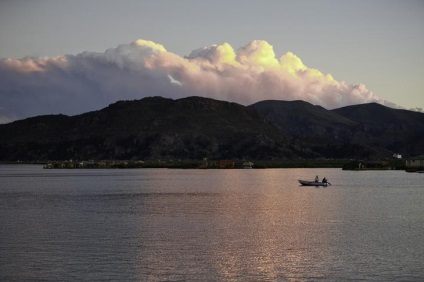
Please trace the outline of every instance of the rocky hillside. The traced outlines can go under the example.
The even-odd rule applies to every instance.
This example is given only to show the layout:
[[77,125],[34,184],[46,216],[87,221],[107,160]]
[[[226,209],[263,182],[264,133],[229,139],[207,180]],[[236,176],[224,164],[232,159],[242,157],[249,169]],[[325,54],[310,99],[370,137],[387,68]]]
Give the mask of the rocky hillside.
[[418,155],[424,153],[424,114],[410,111],[392,109],[376,104],[357,105],[329,111],[302,101],[263,101],[247,107],[238,104],[197,97],[191,97],[175,100],[158,97],[151,97],[133,101],[119,101],[101,110],[75,116],[53,115],[35,117],[0,125],[0,161],[32,160],[103,159],[130,159],[134,160],[157,159],[201,159],[205,157],[212,159],[291,159],[314,158],[373,159],[390,158],[395,152],[407,156]]
[[319,106],[315,106],[302,101],[263,101],[250,106],[262,114],[279,128],[284,133],[296,139],[298,143],[328,158],[376,159],[381,158],[389,158],[395,153],[400,153],[405,156],[412,156],[420,154],[424,151],[424,113],[393,109],[375,103],[351,106],[329,111]]
[[164,158],[201,159],[205,157],[214,158],[249,158],[258,159],[281,158],[297,158],[296,148],[288,149],[289,139],[259,113],[238,104],[197,97],[192,97],[176,100],[153,97],[134,101],[119,101],[102,110],[71,117],[60,115],[41,116],[18,121],[0,126],[0,160],[23,160],[102,159],[153,159]]

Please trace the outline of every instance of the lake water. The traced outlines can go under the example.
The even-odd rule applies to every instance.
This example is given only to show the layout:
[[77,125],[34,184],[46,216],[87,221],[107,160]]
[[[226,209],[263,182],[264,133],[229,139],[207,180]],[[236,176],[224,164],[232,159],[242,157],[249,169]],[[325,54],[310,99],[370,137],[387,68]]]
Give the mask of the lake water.
[[[87,281],[205,281],[359,281],[424,281],[424,174],[411,174],[401,171],[352,172],[335,169],[202,170],[139,169],[125,170],[43,170],[41,166],[16,166],[1,165],[0,173],[0,280]],[[316,174],[327,177],[333,185],[325,188],[300,187],[296,179],[313,179]]]

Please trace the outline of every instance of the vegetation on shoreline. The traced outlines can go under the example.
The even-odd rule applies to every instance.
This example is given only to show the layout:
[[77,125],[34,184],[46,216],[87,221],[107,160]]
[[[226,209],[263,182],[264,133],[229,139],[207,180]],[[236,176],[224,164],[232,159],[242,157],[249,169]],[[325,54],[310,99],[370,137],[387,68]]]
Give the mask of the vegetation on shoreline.
[[[130,169],[157,168],[180,169],[239,169],[246,168],[245,162],[237,161],[230,161],[226,160],[225,162],[233,162],[234,166],[222,166],[222,160],[209,160],[206,165],[204,160],[157,160],[135,161],[126,160],[78,161],[69,160],[65,161],[36,161],[24,162],[20,161],[16,162],[0,162],[0,164],[35,164],[42,165],[47,169]],[[405,170],[405,161],[400,159],[370,162],[353,160],[324,160],[306,159],[304,160],[254,160],[248,163],[253,164],[248,168],[259,169],[286,168],[339,168],[345,170],[353,170],[357,171],[368,170]]]
[[[242,169],[247,167],[242,164],[246,162],[234,162],[234,166],[222,166],[221,161],[219,160],[211,160],[205,165],[204,161],[196,160],[152,160],[141,162],[143,161],[126,161],[111,160],[107,161],[90,161],[86,162],[66,161],[52,161],[45,163],[43,163],[45,168],[50,169],[103,169],[114,169],[118,168],[122,169],[131,168],[158,168],[181,169]],[[247,168],[259,169],[282,168],[341,168],[350,161],[344,160],[299,160],[295,161],[291,160],[258,160],[251,162],[252,166]]]

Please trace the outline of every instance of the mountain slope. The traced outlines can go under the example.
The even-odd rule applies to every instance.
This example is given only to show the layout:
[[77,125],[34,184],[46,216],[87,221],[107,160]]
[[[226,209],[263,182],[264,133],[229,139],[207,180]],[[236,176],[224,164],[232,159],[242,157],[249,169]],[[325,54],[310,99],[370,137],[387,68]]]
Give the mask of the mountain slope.
[[298,138],[317,138],[326,140],[331,136],[331,141],[334,139],[344,139],[349,138],[349,130],[357,125],[357,123],[336,113],[327,110],[320,106],[315,106],[303,101],[284,101],[266,100],[249,106],[250,108],[255,109],[271,121],[285,133]]
[[415,112],[406,110],[394,109],[375,103],[349,106],[333,110],[336,113],[358,123],[352,136],[352,142],[360,144],[372,144],[373,146],[386,148],[392,152],[399,152],[403,154],[412,156],[421,154],[424,150],[424,113]]
[[406,156],[421,155],[424,151],[424,114],[410,111],[392,109],[376,104],[356,105],[330,111],[302,101],[262,101],[247,107],[238,104],[198,97],[191,97],[175,100],[158,97],[151,97],[138,100],[116,102],[101,110],[74,116],[54,115],[40,116],[0,125],[0,161],[26,160],[107,159],[201,159],[205,157],[212,159],[287,159],[310,158],[374,159],[389,158],[396,152]]
[[416,155],[424,152],[424,114],[410,111],[392,109],[375,103],[352,106],[330,111],[319,106],[315,106],[302,101],[263,101],[249,106],[257,110],[277,126],[283,132],[296,138],[298,146],[308,147],[313,151],[329,158],[353,158],[366,159],[389,158],[395,153],[400,153],[404,155]]
[[0,160],[35,159],[124,159],[173,158],[200,159],[204,157],[215,158],[258,158],[262,159],[278,157],[283,158],[296,156],[295,152],[287,147],[287,139],[281,132],[255,111],[237,104],[197,97],[192,97],[176,100],[167,99],[159,97],[154,97],[133,101],[119,101],[102,110],[71,117],[61,115],[36,117],[0,126]]

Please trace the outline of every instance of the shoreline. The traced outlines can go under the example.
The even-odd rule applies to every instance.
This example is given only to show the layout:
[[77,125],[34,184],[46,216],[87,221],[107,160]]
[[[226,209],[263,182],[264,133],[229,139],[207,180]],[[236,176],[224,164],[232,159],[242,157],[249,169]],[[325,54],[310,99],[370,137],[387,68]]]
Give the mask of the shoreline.
[[[339,168],[344,170],[357,171],[384,170],[405,170],[405,161],[397,160],[384,161],[385,165],[378,167],[364,167],[358,168],[355,164],[359,161],[345,160],[251,160],[247,161],[219,160],[155,160],[137,161],[125,160],[77,161],[71,160],[61,161],[42,161],[39,160],[35,161],[0,162],[0,164],[19,165],[27,164],[42,165],[44,169],[102,169],[151,168],[188,169],[256,169],[279,168]],[[383,163],[383,161],[377,162],[368,162],[371,163]]]

